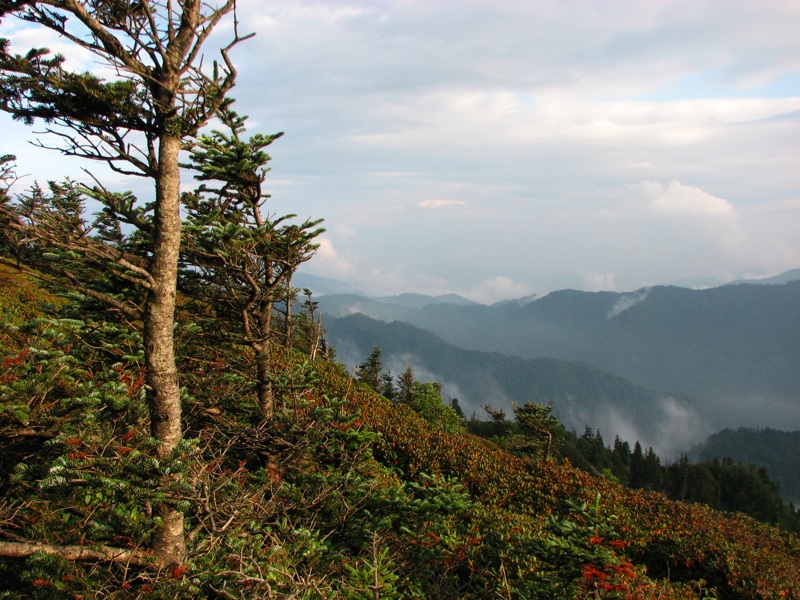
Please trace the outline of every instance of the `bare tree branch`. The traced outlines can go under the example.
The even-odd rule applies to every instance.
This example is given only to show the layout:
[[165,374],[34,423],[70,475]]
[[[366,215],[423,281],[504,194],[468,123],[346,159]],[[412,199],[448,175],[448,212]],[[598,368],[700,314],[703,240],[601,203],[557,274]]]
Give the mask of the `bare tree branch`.
[[11,558],[26,558],[38,552],[43,552],[50,555],[56,555],[71,561],[106,562],[123,563],[136,566],[149,567],[155,566],[152,552],[139,549],[126,549],[103,546],[86,547],[82,546],[63,546],[31,542],[20,542],[0,541],[0,556]]

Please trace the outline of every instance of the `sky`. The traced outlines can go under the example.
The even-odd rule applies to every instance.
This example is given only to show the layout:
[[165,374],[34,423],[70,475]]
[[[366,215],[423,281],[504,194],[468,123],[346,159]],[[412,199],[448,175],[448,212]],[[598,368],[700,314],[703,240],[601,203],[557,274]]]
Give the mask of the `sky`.
[[[253,133],[286,133],[270,147],[272,170],[267,179],[270,213],[325,219],[326,233],[315,258],[303,268],[306,273],[353,282],[370,295],[455,293],[485,303],[564,289],[629,291],[656,284],[714,282],[773,275],[800,266],[800,4],[795,0],[528,0],[321,0],[239,0],[240,29],[257,35],[231,51],[240,76],[233,94]],[[86,179],[77,161],[30,146],[35,132],[1,114],[2,152],[17,154],[18,173],[30,176],[18,184],[68,175]],[[42,33],[7,19],[0,29],[15,49],[42,39]],[[206,44],[210,60],[229,37],[230,20]],[[132,183],[107,175],[109,184],[147,196]],[[47,40],[52,49],[68,48],[58,39]],[[68,60],[88,60],[70,49]]]

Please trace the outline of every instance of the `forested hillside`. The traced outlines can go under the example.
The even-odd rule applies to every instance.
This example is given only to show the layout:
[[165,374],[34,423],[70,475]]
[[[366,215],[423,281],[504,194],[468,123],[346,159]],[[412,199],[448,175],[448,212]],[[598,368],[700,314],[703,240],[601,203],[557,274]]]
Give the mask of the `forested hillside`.
[[[766,523],[777,524],[790,531],[800,532],[800,513],[790,495],[782,494],[781,486],[766,468],[756,466],[751,462],[736,462],[730,458],[691,459],[684,453],[676,460],[662,460],[651,448],[643,447],[638,441],[632,444],[617,437],[607,445],[599,432],[587,427],[581,435],[567,431],[557,431],[556,451],[575,466],[594,474],[612,478],[632,488],[661,492],[671,499],[689,502],[699,502],[721,510],[743,512]],[[479,431],[486,429],[486,423],[476,423]],[[785,459],[787,463],[795,463],[793,455]]]
[[692,458],[700,460],[722,460],[728,458],[741,463],[751,464],[767,469],[772,479],[780,484],[783,495],[793,501],[795,505],[800,505],[800,440],[800,431],[789,432],[770,429],[739,428],[723,430],[712,435],[689,453]]
[[[148,200],[110,189],[98,178],[54,180],[19,189],[14,156],[0,156],[0,596],[11,599],[360,599],[364,598],[686,600],[701,598],[800,600],[800,541],[797,536],[739,513],[721,513],[701,504],[686,504],[584,472],[555,457],[536,437],[554,422],[548,406],[525,403],[516,414],[521,430],[513,449],[465,431],[432,383],[411,386],[412,397],[392,402],[346,372],[326,340],[316,299],[291,284],[298,267],[315,255],[321,220],[272,213],[264,190],[270,147],[283,133],[246,135],[247,118],[236,113],[229,95],[238,74],[228,52],[252,36],[240,31],[234,2],[141,2],[3,2],[0,18],[17,17],[79,51],[87,51],[115,76],[107,81],[40,47],[12,51],[10,40],[0,39],[0,109],[27,124],[42,122],[66,154],[104,163],[118,174],[139,176],[152,185]],[[580,372],[569,392],[608,398],[631,391],[625,381],[573,365]],[[227,16],[224,46],[207,62],[202,47]],[[497,381],[514,381],[519,373],[498,365]],[[192,191],[182,186],[182,170],[198,183]],[[545,391],[566,398],[558,383]]]

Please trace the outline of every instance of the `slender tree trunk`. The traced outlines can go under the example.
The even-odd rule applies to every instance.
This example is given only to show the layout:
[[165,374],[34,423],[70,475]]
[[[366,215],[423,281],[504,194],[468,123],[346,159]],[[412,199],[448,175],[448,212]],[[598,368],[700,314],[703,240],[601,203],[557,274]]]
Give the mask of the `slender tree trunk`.
[[292,276],[291,271],[285,281],[286,291],[286,307],[284,326],[284,345],[288,350],[291,346],[291,337],[292,323],[291,321],[292,317],[291,313],[292,309],[292,287],[291,289]]
[[270,343],[272,316],[274,305],[270,300],[261,309],[258,327],[262,340],[252,346],[256,356],[257,380],[257,393],[263,419],[271,418],[274,413],[274,398],[271,381],[272,371],[272,360]]
[[266,419],[270,418],[274,413],[274,398],[270,379],[272,372],[271,358],[269,355],[269,347],[256,350],[257,356],[257,391],[262,417]]
[[[182,438],[180,391],[173,342],[173,333],[177,280],[177,270],[181,231],[180,204],[180,172],[178,162],[181,141],[179,137],[166,134],[161,138],[159,148],[159,169],[156,181],[156,201],[154,235],[150,272],[155,285],[149,292],[145,306],[144,331],[147,391],[151,420],[151,435],[159,442],[158,455],[163,459],[169,455]],[[186,552],[182,513],[163,504],[160,515],[163,524],[155,530],[152,549],[162,564],[183,564]]]

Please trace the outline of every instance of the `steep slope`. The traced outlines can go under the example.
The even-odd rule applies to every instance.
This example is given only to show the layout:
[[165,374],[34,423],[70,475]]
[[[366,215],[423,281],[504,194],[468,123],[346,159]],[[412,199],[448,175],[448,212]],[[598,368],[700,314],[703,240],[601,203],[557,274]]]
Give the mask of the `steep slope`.
[[[382,434],[388,444],[387,457],[407,474],[438,474],[457,477],[483,506],[493,506],[495,538],[509,549],[525,547],[542,551],[548,543],[533,543],[528,536],[531,516],[560,539],[565,554],[576,529],[558,526],[565,519],[574,519],[594,534],[587,541],[587,548],[610,545],[624,556],[629,574],[646,573],[657,582],[653,584],[622,583],[618,589],[593,585],[594,580],[611,582],[610,578],[584,565],[581,577],[604,598],[603,592],[627,592],[626,598],[677,597],[693,598],[705,592],[731,599],[799,597],[800,593],[795,584],[800,579],[800,543],[796,537],[739,515],[724,515],[702,506],[669,501],[659,494],[634,491],[602,479],[594,478],[565,464],[524,461],[495,450],[470,437],[444,434],[421,420],[406,407],[394,405],[363,387],[354,388],[337,373],[326,370],[323,379],[330,392],[346,396],[370,426]],[[615,531],[610,538],[598,534],[595,524],[613,522]],[[619,564],[608,571],[621,573]],[[695,582],[682,588],[680,582]]]
[[[418,417],[408,406],[395,405],[352,379],[340,366],[291,351],[275,351],[274,388],[279,409],[270,419],[261,419],[251,383],[252,359],[238,345],[207,337],[191,321],[178,323],[187,438],[174,456],[156,460],[148,426],[137,334],[115,320],[67,311],[47,315],[22,329],[9,326],[0,329],[0,482],[0,595],[12,598],[293,598],[554,598],[690,600],[703,597],[800,600],[800,540],[747,518],[665,500],[661,495],[636,492],[556,462],[513,457],[470,435],[450,435]],[[160,503],[170,502],[184,512],[190,533],[188,564],[154,569],[146,550]],[[4,292],[0,297],[2,312],[24,318],[13,306],[33,296]],[[173,482],[166,495],[154,486],[159,476]]]

